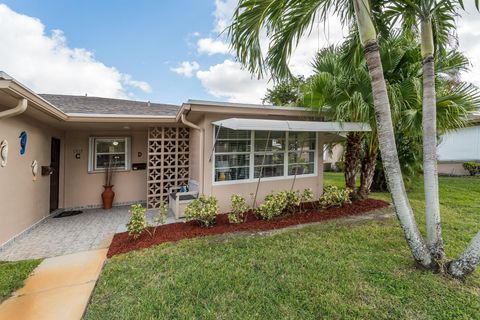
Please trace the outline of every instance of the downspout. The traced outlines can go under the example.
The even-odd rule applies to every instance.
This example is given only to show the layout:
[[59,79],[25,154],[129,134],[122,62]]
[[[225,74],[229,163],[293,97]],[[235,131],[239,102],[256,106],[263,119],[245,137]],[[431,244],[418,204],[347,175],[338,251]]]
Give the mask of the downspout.
[[19,99],[18,102],[17,106],[15,108],[0,112],[0,119],[5,119],[7,118],[16,116],[21,114],[26,111],[27,107],[27,99],[23,98],[21,99]]
[[205,181],[204,172],[204,130],[200,127],[191,122],[188,121],[184,113],[182,113],[181,116],[181,123],[193,129],[201,131],[200,132],[200,165],[199,163],[200,170],[200,174],[199,178],[201,179],[200,194],[203,194],[204,190],[204,179]]

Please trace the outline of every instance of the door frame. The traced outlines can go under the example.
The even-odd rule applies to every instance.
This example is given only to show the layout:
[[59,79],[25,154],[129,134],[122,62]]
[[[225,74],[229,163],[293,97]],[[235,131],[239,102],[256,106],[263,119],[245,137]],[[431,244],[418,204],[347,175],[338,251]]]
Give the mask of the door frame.
[[50,167],[53,171],[50,175],[49,210],[50,214],[59,208],[60,196],[60,178],[61,156],[61,139],[55,137],[51,137]]

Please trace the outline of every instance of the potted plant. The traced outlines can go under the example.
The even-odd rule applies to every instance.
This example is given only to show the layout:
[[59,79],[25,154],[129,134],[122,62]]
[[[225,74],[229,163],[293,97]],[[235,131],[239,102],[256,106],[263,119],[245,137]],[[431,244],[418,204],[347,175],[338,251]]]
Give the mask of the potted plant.
[[112,182],[113,176],[116,170],[116,167],[117,161],[116,157],[109,157],[109,159],[105,164],[105,184],[103,185],[104,189],[102,193],[103,209],[111,209],[112,207],[113,202],[115,194],[113,190],[113,186]]

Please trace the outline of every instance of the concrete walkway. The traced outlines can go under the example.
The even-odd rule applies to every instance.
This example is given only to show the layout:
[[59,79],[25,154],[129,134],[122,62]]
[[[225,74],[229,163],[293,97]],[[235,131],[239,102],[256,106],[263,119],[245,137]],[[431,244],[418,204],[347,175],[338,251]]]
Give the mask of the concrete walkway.
[[16,291],[13,296],[0,305],[0,319],[28,320],[32,319],[39,320],[45,319],[52,320],[59,319],[64,320],[81,319],[87,306],[91,294],[94,288],[106,258],[107,248],[98,250],[88,251],[46,259],[38,266],[26,281],[24,287]]

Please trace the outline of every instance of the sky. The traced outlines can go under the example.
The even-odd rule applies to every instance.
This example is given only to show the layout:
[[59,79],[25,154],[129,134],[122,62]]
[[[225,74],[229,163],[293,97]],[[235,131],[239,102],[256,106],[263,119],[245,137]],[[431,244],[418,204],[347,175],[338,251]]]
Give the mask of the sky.
[[[266,92],[273,84],[267,79],[258,79],[241,67],[230,50],[224,30],[228,25],[238,0],[138,0],[134,2],[125,0],[82,1],[64,0],[28,0],[0,1],[0,69],[38,93],[70,94],[132,99],[165,103],[180,104],[190,99],[253,103],[260,103]],[[340,42],[347,33],[342,28],[339,20],[334,17],[326,24],[317,24],[309,35],[305,35],[290,60],[290,68],[294,74],[308,76],[312,74],[311,61],[314,55],[320,48]],[[460,48],[471,59],[472,69],[463,75],[463,79],[480,86],[480,14],[475,12],[471,0],[466,14],[458,20],[458,32]]]

